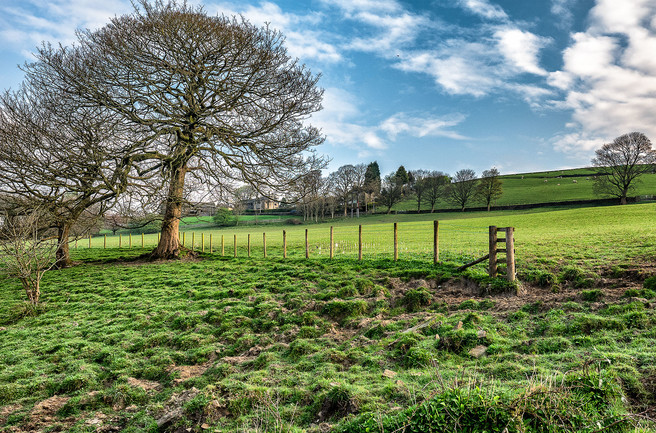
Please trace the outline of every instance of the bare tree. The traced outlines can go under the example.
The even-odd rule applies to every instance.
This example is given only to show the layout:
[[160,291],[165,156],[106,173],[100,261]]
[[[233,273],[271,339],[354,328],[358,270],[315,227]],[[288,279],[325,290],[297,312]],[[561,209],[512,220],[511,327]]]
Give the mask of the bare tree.
[[595,152],[597,156],[592,159],[592,164],[600,170],[594,181],[593,190],[598,194],[614,196],[620,199],[620,204],[626,204],[628,194],[635,186],[641,175],[653,169],[653,165],[656,161],[656,154],[652,149],[651,141],[642,133],[638,132],[632,132],[616,138],[612,143],[605,144]]
[[431,213],[433,213],[436,205],[439,200],[445,197],[446,189],[450,182],[450,177],[445,173],[438,171],[431,171],[424,180],[425,191],[422,195],[424,200],[431,207]]
[[37,54],[38,61],[25,68],[36,74],[56,75],[67,86],[62,89],[75,93],[90,104],[104,107],[119,116],[128,124],[149,128],[146,147],[140,155],[143,172],[157,169],[166,181],[167,193],[160,242],[152,255],[156,258],[177,257],[180,250],[178,235],[185,179],[189,173],[199,173],[219,185],[234,181],[245,182],[270,192],[283,190],[300,175],[325,164],[310,151],[324,140],[318,130],[305,124],[309,115],[319,110],[323,91],[317,87],[318,77],[287,55],[283,35],[268,27],[258,28],[242,18],[208,15],[200,8],[165,0],[136,0],[134,13],[113,18],[109,24],[96,31],[78,32],[78,45],[71,48],[42,47]]
[[349,164],[339,167],[337,171],[330,174],[331,181],[335,194],[339,199],[344,208],[344,217],[348,216],[347,215],[348,203],[349,197],[353,189],[356,175],[356,171],[354,166]]
[[388,207],[387,214],[390,214],[393,206],[402,200],[404,193],[404,186],[403,179],[396,175],[396,173],[391,173],[383,178],[381,186],[380,197],[380,203]]
[[355,208],[357,213],[357,217],[359,217],[360,205],[360,198],[365,192],[366,177],[367,165],[363,164],[358,164],[353,166],[354,167],[353,186],[353,194],[355,195],[355,199],[351,205],[351,215],[353,218],[353,204],[355,203]]
[[96,224],[100,216],[130,184],[131,155],[136,145],[132,129],[126,130],[115,115],[100,107],[84,107],[73,94],[60,91],[46,78],[28,73],[24,84],[18,92],[6,92],[0,96],[0,190],[14,205],[27,210],[41,208],[51,215],[51,222],[58,231],[57,267],[64,267],[70,264],[68,241],[74,227],[80,228],[80,224],[86,221],[91,226]]
[[502,185],[502,181],[498,179],[500,172],[495,168],[483,171],[482,176],[477,186],[476,193],[486,204],[488,213],[490,211],[491,203],[501,197],[503,193]]
[[457,172],[452,179],[452,181],[447,190],[447,200],[451,203],[457,205],[464,211],[467,205],[475,195],[477,184],[476,176],[474,171],[470,169],[462,169]]
[[426,170],[420,169],[410,171],[408,177],[412,179],[409,185],[410,190],[414,193],[417,205],[417,212],[419,213],[421,210],[421,205],[424,200],[424,194],[429,186],[425,180],[430,176],[430,172]]
[[48,236],[47,232],[50,222],[43,210],[37,209],[21,215],[3,215],[3,224],[0,230],[0,261],[1,269],[10,277],[19,279],[30,303],[33,308],[38,305],[41,293],[41,288],[40,284],[45,272],[53,268],[57,262],[56,252],[59,247],[59,243],[56,236]]

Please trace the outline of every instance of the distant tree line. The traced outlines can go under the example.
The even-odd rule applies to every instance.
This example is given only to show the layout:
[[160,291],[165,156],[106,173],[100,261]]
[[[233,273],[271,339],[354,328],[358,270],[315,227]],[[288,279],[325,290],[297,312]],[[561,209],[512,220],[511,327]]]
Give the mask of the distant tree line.
[[367,164],[345,165],[324,177],[318,170],[299,179],[294,188],[283,201],[287,203],[297,203],[297,208],[305,221],[339,217],[358,217],[360,212],[369,213],[375,212],[377,208],[390,214],[401,201],[415,200],[417,212],[426,209],[433,213],[441,201],[456,206],[463,210],[474,202],[483,202],[489,210],[495,201],[500,198],[503,192],[499,171],[495,168],[484,171],[481,178],[477,178],[475,172],[470,169],[463,169],[450,176],[444,172],[419,169],[409,171],[402,165],[396,170],[382,177],[377,161]]

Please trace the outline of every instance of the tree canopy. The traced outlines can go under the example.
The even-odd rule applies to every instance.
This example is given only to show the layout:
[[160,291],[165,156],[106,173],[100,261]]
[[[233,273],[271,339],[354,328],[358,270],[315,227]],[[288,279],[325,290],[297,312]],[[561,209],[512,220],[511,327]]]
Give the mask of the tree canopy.
[[620,204],[626,204],[628,194],[635,186],[641,175],[653,169],[653,165],[656,161],[656,154],[652,149],[651,141],[642,133],[638,132],[632,132],[618,137],[611,143],[605,144],[595,152],[596,156],[592,160],[592,164],[599,169],[599,173],[596,177],[593,186],[594,191],[599,194],[615,196],[620,199]]
[[282,34],[267,27],[256,27],[243,18],[207,15],[202,8],[160,0],[151,3],[141,0],[133,13],[113,18],[109,24],[96,31],[78,32],[78,44],[72,47],[53,47],[46,44],[37,51],[37,61],[26,66],[27,72],[52,78],[53,85],[63,92],[74,93],[85,105],[102,107],[134,127],[145,129],[139,151],[140,175],[156,171],[166,183],[166,197],[160,242],[153,255],[157,257],[175,257],[179,254],[178,233],[186,175],[191,175],[223,188],[230,188],[235,182],[251,184],[270,193],[280,190],[308,171],[323,167],[324,162],[310,151],[324,140],[319,130],[306,124],[308,116],[321,108],[322,90],[317,87],[318,77],[287,55]]

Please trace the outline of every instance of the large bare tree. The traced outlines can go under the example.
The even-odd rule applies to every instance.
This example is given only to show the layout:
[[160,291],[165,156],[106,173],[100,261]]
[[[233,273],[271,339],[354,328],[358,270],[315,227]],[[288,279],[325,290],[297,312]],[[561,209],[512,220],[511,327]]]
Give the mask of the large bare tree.
[[27,74],[26,81],[18,91],[0,94],[0,192],[18,214],[29,213],[38,208],[50,216],[50,224],[57,229],[57,267],[64,267],[70,264],[69,246],[68,241],[72,229],[85,221],[93,225],[94,221],[128,186],[132,152],[138,141],[123,128],[117,116],[100,107],[84,107],[71,93],[59,91],[46,77]]
[[593,185],[594,191],[599,194],[615,196],[620,199],[620,204],[626,204],[628,194],[633,188],[641,175],[654,169],[653,165],[656,161],[656,154],[652,149],[651,141],[642,133],[638,132],[632,132],[616,138],[612,143],[605,144],[595,152],[597,156],[592,159],[592,164],[600,169]]
[[142,153],[142,172],[157,169],[166,181],[167,192],[160,242],[152,255],[157,258],[170,258],[179,255],[178,233],[186,174],[203,172],[204,178],[219,184],[235,181],[246,182],[270,192],[283,189],[304,173],[323,166],[323,161],[311,152],[313,146],[320,144],[323,138],[318,130],[306,124],[308,117],[321,108],[322,90],[317,87],[318,77],[287,55],[283,35],[269,27],[259,28],[242,18],[208,15],[200,8],[163,0],[137,2],[133,13],[113,18],[109,24],[96,31],[78,32],[78,45],[71,48],[44,46],[37,53],[37,61],[26,68],[34,73],[56,75],[59,82],[67,82],[66,90],[74,92],[90,104],[100,106],[120,116],[127,123],[149,129],[148,145]]

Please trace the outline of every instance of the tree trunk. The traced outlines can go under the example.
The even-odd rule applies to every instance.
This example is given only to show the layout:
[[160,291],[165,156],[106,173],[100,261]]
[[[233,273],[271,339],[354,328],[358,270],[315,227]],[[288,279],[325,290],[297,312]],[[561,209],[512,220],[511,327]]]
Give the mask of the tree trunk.
[[68,267],[72,264],[70,257],[69,244],[68,240],[70,236],[71,223],[61,223],[58,228],[58,244],[55,255],[56,259],[55,268],[60,269]]
[[186,166],[182,166],[173,168],[170,182],[165,211],[162,223],[160,240],[158,245],[151,255],[152,258],[159,259],[166,259],[177,258],[180,252],[179,235],[179,227],[183,198],[184,179],[187,171]]

